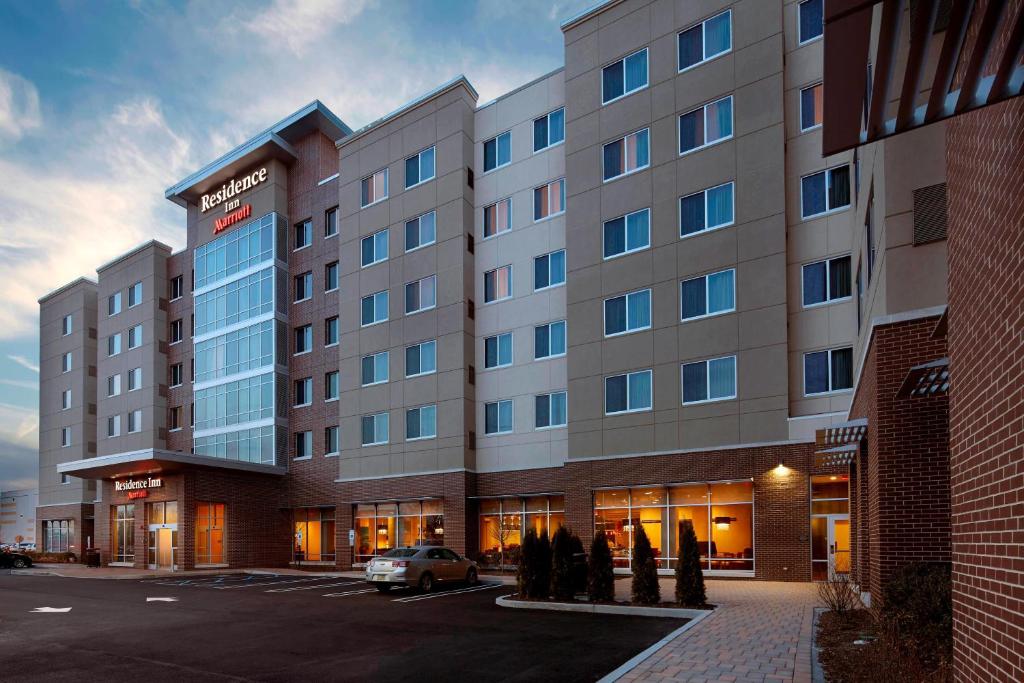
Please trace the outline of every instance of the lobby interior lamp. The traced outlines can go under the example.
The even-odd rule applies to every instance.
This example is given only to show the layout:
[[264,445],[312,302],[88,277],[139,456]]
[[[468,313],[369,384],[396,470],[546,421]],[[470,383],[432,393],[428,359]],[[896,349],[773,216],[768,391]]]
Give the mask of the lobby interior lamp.
[[723,516],[716,516],[713,520],[715,525],[718,530],[729,530],[732,521],[737,521],[737,518],[733,517]]

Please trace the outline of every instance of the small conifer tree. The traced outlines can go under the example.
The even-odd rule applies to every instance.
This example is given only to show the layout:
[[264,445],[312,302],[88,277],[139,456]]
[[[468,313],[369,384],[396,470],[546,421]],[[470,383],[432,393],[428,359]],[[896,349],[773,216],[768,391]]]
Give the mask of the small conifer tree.
[[649,539],[641,524],[637,523],[634,527],[634,542],[632,562],[632,601],[637,604],[651,605],[660,603],[660,590],[655,559]]
[[587,568],[587,591],[589,598],[593,602],[611,602],[615,598],[613,563],[611,552],[604,531],[598,531],[595,535],[591,545]]
[[691,520],[682,520],[679,524],[679,532],[678,536],[680,540],[679,552],[675,572],[675,597],[677,602],[684,607],[703,607],[706,602],[706,593],[701,564],[697,538]]

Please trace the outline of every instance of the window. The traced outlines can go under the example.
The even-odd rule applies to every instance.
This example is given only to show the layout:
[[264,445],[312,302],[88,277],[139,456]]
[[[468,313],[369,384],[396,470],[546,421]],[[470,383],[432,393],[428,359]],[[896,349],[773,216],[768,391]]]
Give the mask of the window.
[[405,185],[406,189],[435,178],[435,149],[432,145],[431,147],[420,152],[406,159],[405,164]]
[[545,532],[550,538],[564,523],[564,496],[531,496],[525,497],[486,498],[479,501],[478,534],[479,561],[482,566],[499,569],[514,569],[519,555],[518,550],[528,529],[534,529],[538,534]]
[[851,296],[851,256],[845,256],[808,264],[803,266],[802,273],[803,305],[806,307],[847,298]]
[[681,320],[683,321],[735,311],[735,268],[695,278],[681,282]]
[[685,154],[715,143],[731,138],[733,133],[732,108],[733,99],[731,95],[683,114],[679,118],[679,154]]
[[502,400],[485,404],[485,434],[490,435],[509,433],[513,431],[513,400]]
[[69,447],[71,444],[71,427],[63,427],[61,430],[61,447]]
[[115,374],[107,377],[107,397],[119,396],[121,392],[121,374]]
[[128,307],[131,308],[141,303],[142,299],[143,287],[142,282],[136,282],[128,288]]
[[338,289],[338,281],[339,265],[337,261],[333,261],[325,266],[325,292],[330,292]]
[[508,366],[512,364],[513,360],[513,332],[508,332],[501,334],[485,338],[484,343],[485,349],[485,369]]
[[484,297],[485,303],[488,303],[508,298],[512,296],[512,265],[507,265],[485,273],[484,278]]
[[610,336],[647,329],[651,327],[651,289],[646,289],[607,299],[604,303],[604,314],[605,336]]
[[810,41],[822,35],[823,31],[823,0],[804,0],[798,5],[799,21],[799,42],[802,44]]
[[730,51],[731,47],[731,11],[727,10],[692,27],[678,34],[678,70],[683,71]]
[[170,330],[170,344],[181,342],[183,338],[183,328],[182,319],[171,321]]
[[484,230],[483,235],[485,239],[506,231],[511,228],[511,199],[506,198],[484,208],[483,220],[484,226]]
[[509,164],[511,160],[511,147],[510,143],[511,133],[507,131],[489,140],[485,141],[483,145],[484,165],[484,172],[486,173],[499,167]]
[[557,286],[565,283],[565,250],[560,250],[534,258],[535,291]]
[[142,410],[136,410],[128,413],[128,433],[137,433],[141,431],[142,417]]
[[338,344],[338,317],[336,316],[325,319],[325,346],[330,346]]
[[108,297],[108,316],[112,316],[121,312],[121,292],[116,292]]
[[70,389],[62,391],[61,402],[61,409],[66,410],[70,408],[72,404],[72,391]]
[[361,299],[361,326],[367,326],[388,320],[389,310],[389,292],[386,290],[366,296]]
[[338,207],[334,207],[327,210],[325,214],[325,228],[324,237],[327,238],[332,237],[338,234],[338,226],[337,221]]
[[652,408],[652,370],[644,370],[625,374],[605,377],[605,415],[648,410]]
[[687,404],[730,399],[736,398],[736,356],[730,356],[721,358],[682,364],[682,404]]
[[[335,512],[333,508],[298,508],[293,511],[293,543],[292,554],[293,560],[299,563],[304,561],[334,563],[336,555],[335,550]],[[337,455],[336,450],[333,454],[329,451],[326,455]]]
[[801,206],[802,218],[806,219],[846,208],[850,205],[849,166],[843,165],[837,167],[806,176],[801,178]]
[[294,302],[296,303],[310,299],[312,297],[313,277],[311,272],[306,272],[294,277]]
[[606,104],[646,87],[648,83],[648,60],[647,49],[645,48],[604,67],[602,71],[602,103]]
[[734,221],[734,183],[730,182],[689,195],[680,198],[680,237],[686,237],[690,235],[732,225]]
[[120,415],[115,415],[107,417],[107,436],[108,438],[120,436]]
[[339,397],[339,371],[333,371],[325,373],[324,385],[325,391],[324,401],[330,401],[337,400]]
[[388,169],[384,168],[362,179],[361,186],[361,206],[364,208],[383,200],[387,198],[388,194]]
[[564,141],[564,108],[561,108],[534,120],[533,128],[534,132],[534,152],[540,151]]
[[121,333],[117,333],[108,337],[107,348],[108,356],[113,356],[121,353]]
[[645,129],[605,144],[603,148],[603,180],[607,181],[648,167],[650,162],[649,145],[649,129]]
[[340,436],[339,427],[335,425],[336,426],[329,426],[325,428],[325,456],[334,456],[339,454],[340,450]]
[[309,324],[294,328],[294,354],[297,355],[311,351],[312,345],[312,326]]
[[406,410],[406,441],[435,438],[436,436],[436,405],[429,405]]
[[174,276],[170,281],[170,286],[169,297],[171,301],[181,298],[183,294],[183,275]]
[[361,360],[361,382],[362,386],[367,386],[387,382],[389,378],[389,352],[385,351],[375,354],[364,356]]
[[181,406],[171,407],[169,419],[169,429],[173,432],[182,428],[181,416],[182,410]]
[[369,446],[389,443],[389,414],[385,412],[372,415],[363,416],[361,419],[361,442],[362,446]]
[[561,178],[541,186],[534,188],[534,220],[538,221],[564,213],[565,209],[565,179]]
[[406,377],[410,377],[432,373],[436,371],[436,342],[432,340],[423,342],[406,347],[405,356],[406,366],[405,373]]
[[69,372],[72,368],[72,352],[68,352],[62,355],[62,372]]
[[180,363],[170,365],[169,374],[169,384],[171,388],[179,386],[183,383],[183,364]]
[[133,564],[135,557],[135,532],[134,525],[135,519],[134,512],[135,504],[114,505],[112,526],[113,536],[113,561],[119,563]]
[[407,222],[405,228],[405,248],[407,252],[412,251],[421,247],[434,243],[436,238],[436,215],[435,211],[431,211]]
[[226,560],[226,546],[225,533],[226,525],[226,507],[223,503],[203,502],[198,502],[197,507],[195,527],[195,561],[196,565],[211,564],[224,564]]
[[62,322],[62,336],[67,336],[71,334],[73,330],[73,318],[70,314],[63,317]]
[[43,542],[43,547],[46,552],[69,552],[74,546],[74,529],[75,525],[74,520],[67,519],[63,520],[46,520],[42,522]]
[[297,250],[310,246],[312,243],[312,219],[307,219],[294,225],[294,249]]
[[140,389],[142,385],[142,367],[129,370],[128,375],[128,391],[134,391]]
[[541,359],[560,356],[566,354],[566,321],[562,320],[535,327],[535,359]]
[[312,378],[305,378],[294,380],[294,394],[293,407],[301,407],[310,405],[312,402]]
[[388,250],[389,230],[385,229],[372,235],[363,238],[361,242],[361,266],[366,267],[383,261],[388,258]]
[[603,228],[603,257],[607,259],[645,249],[650,245],[650,209],[643,209],[605,222]]
[[804,392],[807,396],[851,389],[853,385],[852,348],[842,348],[804,354]]
[[436,305],[436,276],[432,275],[428,277],[405,285],[405,311],[407,315],[426,310],[433,309]]
[[541,429],[567,426],[567,395],[565,391],[536,395],[535,400],[535,429]]
[[141,345],[143,334],[143,327],[141,324],[133,327],[128,330],[128,349],[136,348]]
[[303,431],[294,433],[294,459],[311,458],[312,454],[312,431]]
[[823,105],[823,84],[820,83],[801,90],[800,95],[800,110],[801,132],[807,131],[818,127],[822,125]]

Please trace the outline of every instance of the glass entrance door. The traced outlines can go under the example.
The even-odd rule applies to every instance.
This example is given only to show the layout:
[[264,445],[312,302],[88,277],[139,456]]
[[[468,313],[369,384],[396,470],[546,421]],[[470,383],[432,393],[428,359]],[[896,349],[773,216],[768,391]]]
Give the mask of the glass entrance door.
[[828,521],[829,567],[829,578],[833,579],[838,575],[849,575],[850,569],[850,524],[848,515],[829,515]]

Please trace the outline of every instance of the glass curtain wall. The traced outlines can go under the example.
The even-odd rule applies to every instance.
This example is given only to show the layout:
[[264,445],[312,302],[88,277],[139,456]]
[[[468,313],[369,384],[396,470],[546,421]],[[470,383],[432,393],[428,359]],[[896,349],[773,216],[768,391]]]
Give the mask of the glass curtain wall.
[[478,562],[484,567],[507,568],[518,565],[522,540],[528,529],[533,528],[539,536],[545,530],[551,537],[564,523],[564,495],[513,497],[483,499],[479,500],[479,551]]
[[133,563],[135,554],[134,545],[134,504],[114,505],[112,525],[113,546],[112,553],[114,562],[123,563]]
[[396,547],[419,545],[442,545],[444,540],[443,505],[440,499],[359,504],[355,506],[355,564],[364,564],[374,557]]
[[594,491],[595,532],[604,532],[612,551],[614,567],[624,569],[630,566],[635,530],[642,527],[650,540],[658,568],[665,570],[674,569],[678,554],[680,524],[686,519],[692,523],[698,541],[703,569],[713,572],[754,572],[753,515],[753,485],[749,480],[727,482],[678,484],[602,490]]
[[331,508],[304,508],[293,510],[293,562],[333,562],[335,558],[335,510]]

